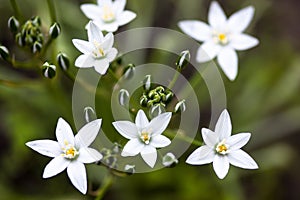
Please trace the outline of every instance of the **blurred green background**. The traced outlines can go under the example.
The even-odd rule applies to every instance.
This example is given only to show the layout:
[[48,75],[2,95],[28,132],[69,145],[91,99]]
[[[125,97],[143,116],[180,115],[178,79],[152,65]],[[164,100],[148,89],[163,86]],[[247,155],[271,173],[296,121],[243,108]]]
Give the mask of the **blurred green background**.
[[[211,165],[199,166],[190,166],[185,164],[185,159],[197,147],[192,145],[188,151],[179,159],[179,164],[174,168],[166,168],[151,173],[137,174],[127,177],[118,177],[104,199],[133,200],[145,199],[143,200],[170,199],[176,200],[213,199],[237,200],[246,199],[285,199],[294,200],[299,199],[300,165],[299,153],[300,129],[300,51],[299,1],[295,0],[278,1],[266,0],[239,1],[233,0],[219,0],[227,15],[249,5],[253,5],[256,11],[254,19],[246,32],[260,39],[259,46],[245,52],[239,52],[239,74],[235,82],[229,82],[222,72],[227,95],[227,105],[232,117],[234,133],[248,131],[252,133],[252,138],[244,149],[255,159],[260,167],[259,170],[242,170],[232,166],[225,180],[219,180],[214,173]],[[75,129],[72,117],[72,82],[59,71],[56,78],[52,80],[42,77],[40,69],[17,69],[0,59],[0,79],[15,81],[19,84],[0,84],[0,189],[0,199],[93,199],[82,195],[71,185],[65,172],[47,180],[42,180],[43,169],[50,159],[32,151],[24,144],[30,140],[46,138],[55,139],[54,132],[58,117],[63,116]],[[210,0],[128,0],[126,8],[137,13],[137,18],[129,24],[122,27],[119,31],[140,27],[154,26],[168,28],[179,31],[177,22],[184,19],[198,19],[206,22]],[[45,55],[47,60],[52,60],[59,51],[67,52],[73,64],[79,53],[70,42],[72,38],[86,39],[85,25],[88,21],[79,8],[80,4],[93,1],[65,0],[55,0],[58,21],[62,28],[62,34],[55,42],[56,48],[52,48],[53,53]],[[9,0],[0,0],[0,43],[5,46],[21,60],[27,60],[31,56],[18,48],[7,26],[7,19],[14,14]],[[16,0],[26,19],[39,15],[41,20],[46,33],[50,25],[50,19],[46,0]],[[199,94],[201,113],[200,127],[207,127],[210,116],[210,104],[208,95]],[[87,165],[89,180],[100,185],[105,171],[104,167]],[[110,110],[102,103],[97,106],[101,112],[98,117],[107,117],[107,122],[102,127],[110,132],[112,119]],[[146,58],[158,61],[166,59],[164,54],[155,54],[155,58],[147,55],[143,61],[137,60],[127,62],[150,62]],[[71,64],[70,74],[76,74],[77,69]],[[109,77],[102,80],[109,85],[113,84]],[[174,63],[174,56],[170,58],[167,62]],[[193,73],[187,69],[186,74]],[[102,102],[110,102],[109,98]]]

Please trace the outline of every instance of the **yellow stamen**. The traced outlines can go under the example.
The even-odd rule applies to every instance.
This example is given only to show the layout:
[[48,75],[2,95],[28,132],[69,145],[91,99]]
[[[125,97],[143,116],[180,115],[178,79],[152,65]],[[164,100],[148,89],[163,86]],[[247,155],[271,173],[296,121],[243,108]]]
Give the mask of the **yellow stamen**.
[[142,132],[141,135],[141,137],[140,137],[142,141],[146,144],[149,144],[150,140],[150,136],[148,132]]
[[102,17],[103,21],[108,22],[110,22],[114,20],[115,19],[115,15],[111,7],[107,5],[104,5],[103,8],[103,12]]
[[228,146],[225,144],[225,140],[222,140],[216,147],[216,152],[224,155],[226,154],[228,150]]

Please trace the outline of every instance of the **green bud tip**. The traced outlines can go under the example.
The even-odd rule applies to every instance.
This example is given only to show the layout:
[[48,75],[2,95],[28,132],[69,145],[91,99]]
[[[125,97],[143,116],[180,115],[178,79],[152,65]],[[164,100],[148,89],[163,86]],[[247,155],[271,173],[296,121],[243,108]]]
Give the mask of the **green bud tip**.
[[57,55],[57,62],[59,66],[62,70],[67,71],[70,65],[70,63],[69,59],[67,55],[61,52]]
[[183,51],[182,51],[179,56],[176,62],[176,65],[179,70],[180,68],[180,70],[185,68],[189,62],[190,60],[190,52],[187,50]]
[[9,18],[8,22],[8,26],[10,30],[14,33],[18,31],[19,25],[19,21],[13,16]]
[[50,35],[52,39],[54,39],[58,37],[61,31],[61,29],[58,23],[55,22],[53,25],[52,24],[49,30],[49,35]]
[[56,66],[51,64],[51,65],[47,62],[46,61],[43,65],[42,71],[44,76],[47,78],[52,79],[54,76],[55,78],[56,72]]
[[0,54],[3,59],[6,60],[9,58],[9,51],[6,47],[1,45],[0,48]]

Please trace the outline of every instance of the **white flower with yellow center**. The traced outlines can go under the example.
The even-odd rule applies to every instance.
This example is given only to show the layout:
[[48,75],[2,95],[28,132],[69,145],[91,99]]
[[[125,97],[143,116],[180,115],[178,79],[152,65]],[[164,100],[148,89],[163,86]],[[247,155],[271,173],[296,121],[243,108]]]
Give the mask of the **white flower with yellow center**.
[[128,121],[117,121],[112,123],[115,128],[121,135],[129,140],[124,147],[122,151],[121,155],[125,157],[128,156],[135,156],[140,153],[144,161],[152,168],[153,168],[156,162],[157,158],[157,153],[156,148],[160,148],[168,146],[172,142],[166,136],[161,135],[168,125],[170,121],[172,113],[168,112],[161,114],[154,118],[149,122],[143,110],[139,110],[135,119],[135,123]]
[[182,30],[186,34],[198,41],[203,42],[203,43],[198,50],[196,60],[201,63],[209,61],[217,57],[217,60],[220,66],[226,75],[230,80],[234,80],[236,78],[238,71],[238,58],[236,50],[246,50],[256,46],[259,42],[257,39],[249,35],[242,33],[248,26],[252,19],[254,14],[254,7],[249,6],[233,14],[227,19],[227,18],[219,4],[215,1],[213,1],[210,6],[208,16],[208,21],[209,25],[203,22],[195,20],[188,20],[180,21],[178,25]]
[[87,68],[94,67],[96,71],[102,75],[106,73],[110,63],[116,58],[118,51],[112,47],[114,42],[114,37],[112,33],[109,33],[104,37],[101,31],[94,23],[90,21],[87,28],[88,37],[88,41],[77,39],[73,39],[72,41],[74,45],[77,49],[83,53],[83,54],[78,57],[75,62],[75,66],[82,68]]
[[108,0],[98,0],[97,3],[99,5],[91,4],[85,4],[81,5],[81,9],[86,16],[99,26],[101,30],[109,32],[113,32],[117,31],[118,27],[126,24],[133,20],[136,16],[136,15],[133,11],[124,10],[126,4],[126,0],[114,0],[116,1]]
[[56,129],[56,134],[57,142],[52,140],[38,140],[27,142],[26,145],[32,149],[43,155],[54,158],[47,164],[44,170],[43,178],[48,178],[56,175],[60,173],[67,168],[67,173],[72,183],[81,193],[85,194],[87,191],[87,182],[86,171],[84,163],[92,163],[101,160],[103,156],[96,150],[88,147],[92,143],[96,137],[98,133],[101,126],[101,119],[93,120],[95,121],[90,122],[81,128],[75,137],[71,128],[67,122],[63,119],[59,118]]
[[246,169],[257,169],[258,166],[254,160],[244,151],[239,148],[243,147],[249,140],[251,135],[250,133],[242,133],[236,134],[231,136],[232,126],[229,114],[225,109],[221,114],[218,120],[214,131],[204,128],[202,128],[202,135],[205,145],[198,148],[187,158],[186,163],[193,165],[200,165],[207,164],[213,162],[213,167],[215,172],[220,179],[222,179],[228,174],[230,164],[234,165],[234,166]]

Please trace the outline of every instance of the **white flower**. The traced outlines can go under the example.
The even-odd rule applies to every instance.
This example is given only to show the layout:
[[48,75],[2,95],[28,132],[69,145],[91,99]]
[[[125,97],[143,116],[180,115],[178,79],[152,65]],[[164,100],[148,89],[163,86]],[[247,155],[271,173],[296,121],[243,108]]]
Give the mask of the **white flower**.
[[187,158],[186,163],[193,165],[198,165],[207,164],[213,162],[213,167],[215,172],[220,179],[222,179],[227,175],[229,168],[229,164],[242,168],[247,169],[257,169],[258,167],[256,163],[247,153],[240,149],[242,147],[249,141],[251,134],[249,133],[241,133],[231,136],[231,132],[232,128],[230,117],[228,112],[225,109],[220,116],[218,120],[214,131],[204,128],[202,128],[202,135],[205,145],[198,148]]
[[242,33],[248,26],[254,15],[254,7],[249,6],[233,14],[227,19],[220,5],[215,1],[213,1],[210,6],[208,17],[209,26],[203,22],[195,20],[190,20],[180,21],[178,24],[182,31],[193,38],[203,43],[198,50],[196,60],[201,63],[211,60],[217,57],[217,61],[224,72],[230,80],[234,80],[236,78],[238,71],[238,59],[236,50],[245,50],[256,46],[259,42],[257,39],[249,35]]
[[133,20],[136,16],[134,12],[126,10],[124,11],[125,6],[126,4],[126,0],[114,0],[116,1],[108,0],[98,0],[97,3],[99,5],[91,4],[85,4],[81,5],[81,9],[85,15],[101,28],[99,29],[109,32],[113,32],[117,31],[118,27],[126,24]]
[[43,178],[48,178],[56,175],[60,173],[67,168],[67,173],[72,183],[78,190],[84,194],[87,192],[87,182],[86,171],[85,167],[83,163],[92,163],[98,161],[102,159],[102,156],[97,150],[87,147],[92,143],[96,137],[100,128],[102,119],[95,120],[87,124],[81,128],[75,137],[74,136],[71,128],[67,122],[63,119],[59,118],[56,129],[56,134],[57,142],[52,140],[41,140],[31,141],[26,143],[27,146],[41,154],[53,158],[47,165],[44,170]]
[[170,121],[171,117],[171,112],[168,112],[161,114],[154,118],[149,122],[143,110],[139,110],[135,119],[135,123],[128,121],[117,121],[112,123],[115,128],[121,135],[129,140],[124,147],[122,151],[121,155],[125,157],[128,156],[135,156],[140,153],[144,161],[152,168],[153,168],[156,162],[157,158],[157,153],[156,148],[160,148],[168,146],[171,142],[166,136],[161,135],[168,125]]
[[83,54],[78,57],[75,62],[75,66],[81,68],[85,68],[94,67],[96,71],[102,75],[104,75],[109,67],[109,63],[115,59],[118,52],[117,49],[113,48],[114,38],[113,34],[109,33],[104,37],[101,31],[94,23],[90,21],[88,25],[87,31],[88,35],[88,41],[77,39],[73,39],[72,41],[74,45],[77,49],[83,53]]
[[177,163],[178,165],[178,160],[173,153],[169,152],[164,156],[163,157],[162,164],[166,167],[171,167],[176,165]]

